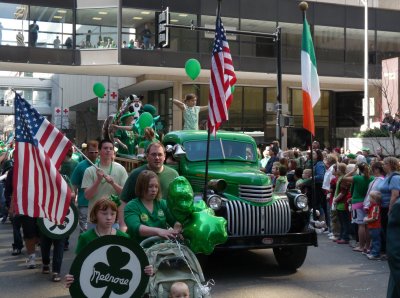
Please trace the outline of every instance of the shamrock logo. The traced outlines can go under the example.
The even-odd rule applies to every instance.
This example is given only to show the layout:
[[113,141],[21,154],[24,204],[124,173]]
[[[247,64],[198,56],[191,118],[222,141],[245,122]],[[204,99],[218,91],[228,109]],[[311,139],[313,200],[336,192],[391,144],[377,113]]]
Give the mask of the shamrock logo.
[[65,219],[63,223],[59,225],[55,224],[51,227],[48,229],[51,231],[53,231],[56,227],[60,229],[60,230],[64,230],[69,222],[68,214],[69,215],[71,211],[71,209],[69,208],[66,215]]
[[101,288],[108,287],[102,297],[109,297],[112,292],[120,295],[126,293],[129,289],[129,284],[132,278],[133,274],[129,269],[120,269],[126,265],[130,262],[130,257],[128,253],[124,253],[119,246],[112,246],[106,250],[107,260],[110,265],[108,265],[102,262],[99,262],[94,265],[92,275],[90,279],[90,283],[93,287],[97,288]]

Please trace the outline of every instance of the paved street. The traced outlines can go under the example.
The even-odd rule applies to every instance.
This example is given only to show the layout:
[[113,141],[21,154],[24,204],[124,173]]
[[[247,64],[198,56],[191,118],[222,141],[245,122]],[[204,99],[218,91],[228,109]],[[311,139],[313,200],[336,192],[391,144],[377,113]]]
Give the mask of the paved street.
[[[326,235],[319,235],[319,248],[310,248],[308,256],[305,263],[297,273],[291,274],[280,270],[275,261],[271,250],[260,250],[219,254],[211,257],[205,270],[207,278],[213,278],[216,283],[212,291],[213,297],[245,298],[270,297],[352,297],[373,298],[386,297],[386,289],[389,272],[386,261],[369,261],[362,254],[353,252],[348,245],[337,245],[327,240]],[[34,270],[25,269],[24,256],[11,256],[11,248],[12,238],[11,223],[0,225],[0,297],[5,298],[28,297],[32,298],[55,297],[68,297],[70,292],[60,283],[51,282],[48,275],[41,274],[40,267]],[[62,271],[63,275],[67,272],[74,256],[73,249],[77,234],[75,233],[71,239],[71,249],[65,254]],[[40,257],[36,263],[40,266]]]

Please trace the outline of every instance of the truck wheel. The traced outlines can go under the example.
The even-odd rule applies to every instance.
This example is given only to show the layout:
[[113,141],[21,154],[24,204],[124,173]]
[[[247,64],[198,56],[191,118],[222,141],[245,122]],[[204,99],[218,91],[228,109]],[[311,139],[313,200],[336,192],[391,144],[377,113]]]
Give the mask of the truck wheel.
[[305,260],[307,253],[307,246],[294,246],[292,247],[279,247],[273,248],[274,255],[276,260],[281,268],[286,270],[295,271],[300,267],[301,267]]

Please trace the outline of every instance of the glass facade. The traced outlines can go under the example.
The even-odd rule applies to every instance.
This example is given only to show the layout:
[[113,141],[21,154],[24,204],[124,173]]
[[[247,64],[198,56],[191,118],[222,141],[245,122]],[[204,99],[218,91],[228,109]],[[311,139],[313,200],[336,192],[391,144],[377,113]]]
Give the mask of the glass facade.
[[[253,87],[243,86],[235,86],[233,94],[234,98],[229,109],[229,120],[222,124],[222,129],[226,130],[241,131],[264,131],[264,127],[273,128],[275,127],[275,119],[266,122],[264,118],[264,114],[266,103],[275,103],[276,99],[276,88]],[[183,85],[182,90],[183,94],[193,93],[197,95],[198,98],[197,105],[202,106],[208,105],[209,87],[208,85],[195,85]],[[199,123],[207,121],[208,113],[203,111],[199,116]]]
[[[72,10],[63,8],[38,6],[21,5],[9,3],[2,3],[0,13],[0,37],[1,45],[20,46],[29,46],[29,40],[35,39],[34,46],[39,47],[52,48],[57,47],[62,48],[64,42],[68,37],[72,37],[72,29],[73,23]],[[36,34],[36,38],[32,37],[33,29],[32,25],[35,20],[38,27]],[[57,35],[60,42],[56,41]]]
[[[367,0],[368,6],[369,7],[379,8],[384,9],[400,10],[400,1],[396,0],[388,0],[384,1],[380,0]],[[356,6],[360,6],[364,7],[363,3],[359,0],[307,0],[310,2],[326,3],[343,5]]]
[[76,47],[82,49],[88,49],[95,48],[99,49],[110,48],[117,48],[118,43],[118,35],[117,18],[118,8],[109,7],[105,8],[78,9],[76,15],[77,19],[76,28]]
[[[37,31],[35,43],[31,46],[39,47],[65,49],[73,48],[82,49],[98,49],[111,48],[152,49],[156,48],[156,10],[130,7],[81,8],[77,9],[55,7],[17,4],[1,2],[0,21],[0,45],[23,46],[28,46],[32,35],[29,31]],[[361,65],[364,59],[359,53],[363,51],[364,29],[347,27],[344,21],[342,26],[329,26],[312,23],[313,18],[309,17],[315,48],[317,61],[337,62]],[[163,50],[169,52],[202,53],[210,54],[214,36],[212,32],[215,26],[215,16],[172,11],[170,11],[170,23],[189,26],[191,24],[210,28],[211,32],[185,30],[175,28],[170,30],[170,48]],[[223,16],[223,22],[226,29],[270,33],[274,33],[277,25],[282,28],[282,59],[293,59],[298,60],[301,44],[302,24],[281,21],[278,16],[270,20],[251,19],[247,18]],[[369,64],[380,64],[381,60],[386,58],[400,55],[400,33],[394,31],[386,31],[370,28],[368,33],[369,45]],[[232,54],[247,57],[276,57],[275,45],[271,39],[241,35],[227,34]],[[400,1],[368,1],[370,7],[396,10],[400,5]],[[316,2],[346,5],[362,6],[359,0],[351,0],[335,1],[321,0]],[[73,0],[63,4],[67,6],[73,6]],[[34,30],[32,25],[35,20],[38,27]],[[121,21],[117,16],[121,12]],[[121,27],[119,36],[119,22]],[[369,13],[374,14],[374,10]],[[375,23],[379,22],[378,18]]]
[[[36,108],[46,108],[51,107],[51,89],[39,88],[16,88],[15,91],[21,95],[25,99]],[[0,106],[7,106],[12,107],[14,102],[15,95],[13,91],[8,88],[4,87],[0,87]]]

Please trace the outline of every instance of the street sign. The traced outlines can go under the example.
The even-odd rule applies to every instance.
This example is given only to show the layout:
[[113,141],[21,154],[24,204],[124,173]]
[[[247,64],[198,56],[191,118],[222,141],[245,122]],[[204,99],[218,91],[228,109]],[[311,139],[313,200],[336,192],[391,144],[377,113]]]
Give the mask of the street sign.
[[156,28],[156,44],[157,44],[159,48],[169,48],[169,28],[164,25],[169,25],[170,16],[169,11],[169,7],[167,7],[164,11],[158,12],[156,12],[156,21],[158,25]]

